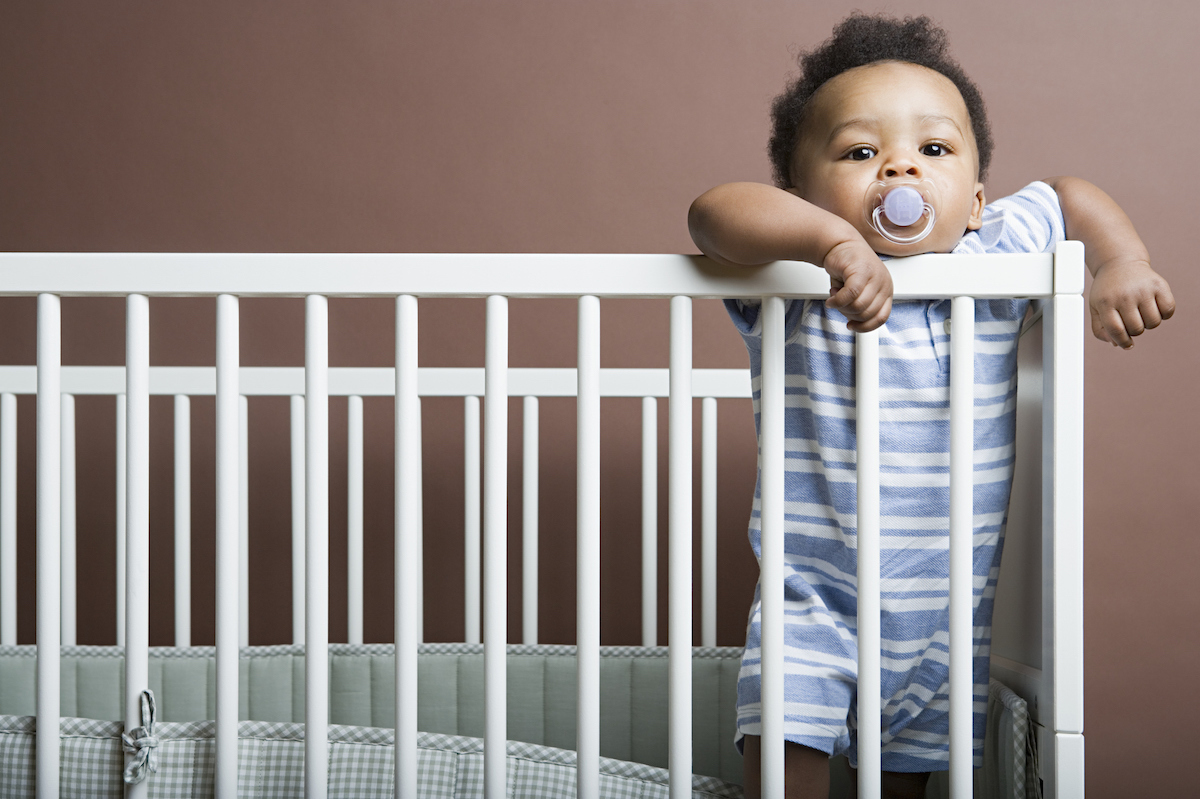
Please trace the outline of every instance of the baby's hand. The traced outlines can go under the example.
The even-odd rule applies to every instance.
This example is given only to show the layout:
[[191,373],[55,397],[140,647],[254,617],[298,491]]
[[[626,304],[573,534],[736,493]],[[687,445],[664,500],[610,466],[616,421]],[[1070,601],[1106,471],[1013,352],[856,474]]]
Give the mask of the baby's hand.
[[856,332],[868,332],[883,325],[889,316],[892,304],[893,286],[889,270],[865,241],[860,239],[843,241],[831,249],[825,256],[822,266],[829,273],[831,280],[830,296],[826,302],[826,307],[840,311],[849,319],[848,328]]
[[1168,283],[1143,260],[1110,261],[1097,269],[1089,296],[1092,331],[1096,338],[1126,349],[1133,347],[1132,337],[1141,335],[1145,330],[1154,328],[1173,315],[1175,308],[1174,299]]

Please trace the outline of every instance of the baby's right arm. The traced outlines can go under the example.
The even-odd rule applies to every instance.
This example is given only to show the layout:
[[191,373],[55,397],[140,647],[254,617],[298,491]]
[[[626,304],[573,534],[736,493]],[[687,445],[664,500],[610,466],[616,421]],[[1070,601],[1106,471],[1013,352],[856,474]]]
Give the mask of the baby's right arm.
[[804,261],[822,266],[831,276],[831,290],[826,306],[841,312],[850,320],[848,327],[853,331],[865,332],[882,326],[890,313],[892,298],[892,281],[887,268],[850,223],[784,190],[758,183],[729,183],[709,190],[694,201],[689,211],[689,229],[694,242],[705,255],[718,263],[731,266],[756,266],[779,260]]

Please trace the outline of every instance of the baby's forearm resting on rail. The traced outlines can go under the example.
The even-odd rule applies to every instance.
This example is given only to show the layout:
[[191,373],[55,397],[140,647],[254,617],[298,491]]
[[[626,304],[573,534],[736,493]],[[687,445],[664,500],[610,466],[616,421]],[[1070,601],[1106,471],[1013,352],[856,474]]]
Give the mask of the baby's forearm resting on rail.
[[769,185],[745,182],[725,184],[709,190],[695,200],[689,211],[689,227],[693,240],[705,255],[719,263],[731,266],[756,266],[778,260],[796,260],[821,265],[827,253],[840,243],[860,237],[848,222],[792,194]]
[[856,229],[849,222],[790,193],[765,184],[733,183],[716,187],[697,198],[689,209],[689,228],[694,242],[707,257],[726,266],[756,266],[779,260],[805,261],[822,267],[830,274],[831,295],[825,304],[847,316],[849,330],[865,332],[878,328],[887,320],[891,309],[892,285],[890,273]]
[[1151,268],[1148,253],[1128,216],[1106,193],[1087,181],[1071,177],[1054,177],[1044,181],[1057,192],[1063,213],[1066,237],[1084,242],[1087,265],[1094,278],[1089,297],[1092,330],[1096,337],[1126,349],[1133,347],[1132,337],[1157,326],[1174,313],[1175,303],[1167,282]]

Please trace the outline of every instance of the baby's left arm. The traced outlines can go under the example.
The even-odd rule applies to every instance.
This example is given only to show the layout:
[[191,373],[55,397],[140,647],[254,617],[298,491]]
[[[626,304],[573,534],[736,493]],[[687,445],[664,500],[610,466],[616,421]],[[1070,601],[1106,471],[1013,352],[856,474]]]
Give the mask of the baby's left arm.
[[1055,177],[1044,180],[1057,192],[1063,213],[1066,237],[1084,242],[1086,263],[1094,278],[1089,298],[1092,331],[1097,338],[1125,349],[1133,348],[1133,338],[1174,315],[1175,302],[1168,283],[1150,267],[1148,253],[1128,217],[1108,195],[1089,182],[1074,177]]

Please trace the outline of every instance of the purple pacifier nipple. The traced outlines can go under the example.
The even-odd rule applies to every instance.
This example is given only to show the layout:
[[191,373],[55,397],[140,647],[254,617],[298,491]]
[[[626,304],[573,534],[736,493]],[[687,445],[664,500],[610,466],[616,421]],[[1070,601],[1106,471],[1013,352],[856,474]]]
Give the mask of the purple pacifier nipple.
[[882,205],[884,214],[889,222],[900,227],[908,227],[921,219],[925,209],[925,202],[919,191],[910,186],[902,185],[894,188],[885,195]]

